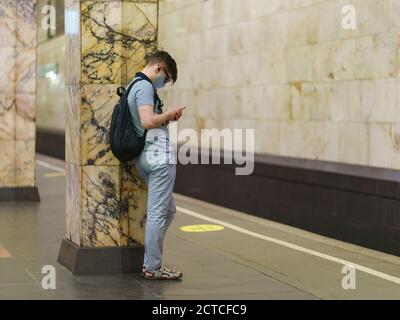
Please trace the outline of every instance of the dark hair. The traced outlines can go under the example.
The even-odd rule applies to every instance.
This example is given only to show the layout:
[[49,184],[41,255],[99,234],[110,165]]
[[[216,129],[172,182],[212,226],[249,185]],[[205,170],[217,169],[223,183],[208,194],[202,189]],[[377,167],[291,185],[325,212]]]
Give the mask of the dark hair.
[[170,54],[165,51],[159,50],[148,57],[147,64],[149,65],[153,65],[159,63],[163,63],[169,74],[171,75],[173,83],[175,83],[177,79],[178,74],[176,61],[174,60]]

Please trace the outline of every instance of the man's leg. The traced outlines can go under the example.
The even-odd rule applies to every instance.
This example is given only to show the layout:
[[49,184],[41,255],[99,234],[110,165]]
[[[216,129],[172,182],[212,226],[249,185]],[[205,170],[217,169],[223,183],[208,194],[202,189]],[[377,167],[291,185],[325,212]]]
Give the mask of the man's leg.
[[174,166],[169,165],[157,168],[149,174],[148,193],[148,198],[147,217],[145,233],[145,262],[144,264],[148,271],[153,271],[159,269],[162,264],[163,243],[165,232],[172,220],[171,217],[175,213],[174,202],[171,202],[172,192],[175,179],[175,170]]
[[174,218],[176,213],[176,207],[175,200],[173,196],[173,191],[175,182],[176,172],[176,165],[170,165],[169,167],[171,183],[170,183],[167,194],[168,200],[168,217],[167,226],[165,231],[167,230]]
[[171,190],[169,205],[168,212],[168,216],[167,227],[165,231],[167,231],[170,225],[175,217],[176,213],[176,208],[175,199],[174,199],[172,191]]
[[148,185],[148,175],[146,171],[145,162],[145,158],[142,153],[137,159],[135,162],[135,166],[139,175],[146,185]]
[[[145,154],[143,151],[142,154],[136,159],[135,164],[138,173],[141,178],[144,182],[147,187],[149,186],[149,174],[147,170],[149,169],[146,161]],[[144,259],[143,266],[147,266],[148,264],[148,260],[147,255],[145,249],[144,255]],[[148,202],[150,202],[149,199],[149,192],[148,195]]]

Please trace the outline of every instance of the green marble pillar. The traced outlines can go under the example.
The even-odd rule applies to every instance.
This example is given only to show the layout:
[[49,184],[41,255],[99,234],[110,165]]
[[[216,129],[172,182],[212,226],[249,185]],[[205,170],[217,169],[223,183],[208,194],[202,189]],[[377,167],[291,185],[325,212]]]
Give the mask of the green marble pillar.
[[[75,273],[90,273],[119,272],[112,259],[105,263],[106,267],[99,266],[106,257],[112,256],[116,259],[124,259],[123,253],[130,249],[141,248],[140,254],[143,254],[146,201],[146,189],[139,177],[133,163],[122,165],[112,155],[108,142],[108,133],[112,112],[118,100],[116,93],[117,88],[130,82],[136,72],[143,68],[147,57],[157,49],[158,0],[135,1],[65,0],[67,66],[66,89],[67,102],[66,106],[67,118],[66,141],[66,177],[67,189],[66,202],[67,234],[61,248],[59,261]],[[93,256],[88,261],[76,262],[81,251]],[[123,273],[139,269],[139,259],[134,267],[121,266]],[[74,267],[74,263],[91,265],[84,270]],[[77,252],[74,256],[68,258],[66,252]]]
[[24,200],[39,201],[35,180],[35,127],[36,93],[36,23],[37,5],[36,0],[0,0],[0,127],[0,200]]

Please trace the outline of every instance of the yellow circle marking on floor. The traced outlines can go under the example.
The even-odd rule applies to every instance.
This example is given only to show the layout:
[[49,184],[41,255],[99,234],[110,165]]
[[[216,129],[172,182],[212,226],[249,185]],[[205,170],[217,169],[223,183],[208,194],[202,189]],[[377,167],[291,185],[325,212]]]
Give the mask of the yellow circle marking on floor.
[[180,230],[184,232],[209,232],[220,231],[224,229],[224,227],[223,226],[215,225],[203,224],[199,224],[201,225],[192,225],[181,227]]

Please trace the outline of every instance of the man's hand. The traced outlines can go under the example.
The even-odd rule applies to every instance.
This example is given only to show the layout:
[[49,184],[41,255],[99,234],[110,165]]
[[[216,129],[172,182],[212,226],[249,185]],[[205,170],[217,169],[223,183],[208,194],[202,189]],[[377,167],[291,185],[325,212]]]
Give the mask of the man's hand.
[[180,118],[182,114],[183,107],[178,107],[166,110],[163,114],[157,114],[153,112],[154,106],[149,105],[145,105],[147,106],[142,106],[138,108],[142,126],[147,129],[157,128],[163,124],[166,125],[170,122]]
[[174,121],[178,121],[182,116],[183,114],[183,110],[187,108],[185,107],[177,107],[179,108],[176,114],[176,118],[175,116]]
[[168,109],[166,112],[167,117],[168,121],[176,121],[180,119],[182,115],[183,111],[186,107],[175,107],[177,108]]

